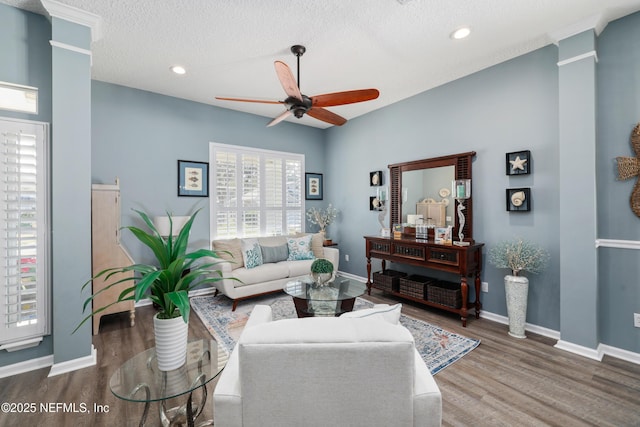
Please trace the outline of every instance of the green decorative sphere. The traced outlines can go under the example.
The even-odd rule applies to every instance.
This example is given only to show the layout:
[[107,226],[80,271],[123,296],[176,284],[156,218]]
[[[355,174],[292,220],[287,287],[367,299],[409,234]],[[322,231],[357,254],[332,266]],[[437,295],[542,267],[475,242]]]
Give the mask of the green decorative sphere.
[[333,264],[329,260],[321,258],[319,258],[314,261],[311,266],[311,272],[314,273],[333,273],[334,268]]

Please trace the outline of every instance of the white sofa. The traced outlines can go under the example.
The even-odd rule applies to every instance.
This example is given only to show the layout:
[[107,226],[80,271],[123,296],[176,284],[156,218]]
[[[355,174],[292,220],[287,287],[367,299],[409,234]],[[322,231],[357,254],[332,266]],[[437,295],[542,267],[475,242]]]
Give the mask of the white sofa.
[[420,426],[433,427],[441,425],[442,411],[441,393],[436,383],[415,347],[411,333],[401,325],[390,323],[374,316],[359,318],[308,318],[271,321],[271,307],[257,304],[214,390],[214,425],[225,427],[349,426],[414,427]]
[[[309,275],[313,259],[270,262],[248,269],[243,262],[241,247],[243,239],[230,239],[228,240],[213,240],[211,249],[215,251],[226,261],[215,266],[222,272],[223,280],[216,283],[216,294],[221,293],[233,300],[232,312],[235,310],[239,301],[257,296],[281,291],[287,282]],[[321,234],[312,235],[311,247],[316,258],[325,258],[333,263],[335,273],[337,272],[339,263],[339,249],[332,247],[323,247]],[[277,248],[287,244],[287,236],[273,236],[269,237],[257,238],[260,245],[265,248]]]

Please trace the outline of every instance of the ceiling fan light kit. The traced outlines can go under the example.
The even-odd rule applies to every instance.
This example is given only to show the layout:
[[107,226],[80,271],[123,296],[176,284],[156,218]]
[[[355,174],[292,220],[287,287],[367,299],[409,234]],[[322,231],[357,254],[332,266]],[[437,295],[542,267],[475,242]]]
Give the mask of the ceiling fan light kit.
[[307,51],[303,45],[292,45],[291,51],[297,59],[297,82],[287,64],[281,61],[275,61],[274,64],[277,76],[287,96],[284,101],[275,101],[222,97],[215,97],[219,100],[242,102],[248,102],[285,105],[286,110],[270,122],[267,126],[272,126],[293,115],[297,118],[301,118],[306,114],[314,118],[336,126],[340,126],[346,123],[346,119],[324,108],[324,107],[344,105],[377,99],[380,92],[376,89],[365,89],[331,93],[308,97],[300,92],[300,57]]

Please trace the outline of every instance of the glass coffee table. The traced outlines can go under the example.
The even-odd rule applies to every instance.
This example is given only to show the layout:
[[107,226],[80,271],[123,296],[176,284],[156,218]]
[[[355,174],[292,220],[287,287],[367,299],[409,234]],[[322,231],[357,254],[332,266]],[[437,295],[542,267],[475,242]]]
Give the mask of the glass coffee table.
[[297,314],[299,318],[306,317],[320,316],[329,317],[338,316],[343,313],[351,310],[352,312],[356,297],[363,295],[366,290],[366,284],[350,279],[343,277],[338,277],[333,281],[323,286],[316,284],[311,277],[289,282],[285,285],[284,290],[288,295],[292,296],[296,309]]
[[[121,399],[133,402],[143,402],[145,406],[139,426],[144,426],[148,414],[150,403],[155,402],[160,402],[160,420],[163,426],[167,426],[176,424],[193,426],[195,421],[202,412],[207,399],[206,384],[219,375],[226,362],[226,357],[218,359],[218,347],[216,341],[207,339],[192,341],[188,343],[186,363],[179,368],[169,371],[162,371],[158,369],[155,351],[155,347],[144,351],[130,359],[114,372],[110,380],[110,389],[115,396]],[[188,394],[187,403],[177,408],[166,409],[166,400],[172,398]],[[191,394],[201,388],[201,398],[199,403],[194,403]],[[199,425],[212,425],[211,421]]]

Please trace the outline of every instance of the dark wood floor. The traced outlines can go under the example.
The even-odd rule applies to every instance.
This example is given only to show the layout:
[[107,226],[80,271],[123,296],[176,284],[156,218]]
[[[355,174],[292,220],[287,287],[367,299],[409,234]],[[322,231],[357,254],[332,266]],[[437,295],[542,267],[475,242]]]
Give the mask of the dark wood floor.
[[[469,337],[481,339],[481,345],[470,353],[435,376],[443,396],[443,426],[640,426],[640,366],[609,357],[597,362],[553,348],[554,340],[529,333],[528,339],[520,340],[508,337],[506,326],[482,319],[468,321],[468,328],[462,328],[456,316],[434,309],[415,306],[403,300],[404,313]],[[92,340],[98,352],[98,362],[96,366],[47,379],[49,368],[0,379],[0,402],[25,403],[85,403],[91,410],[95,404],[108,406],[109,413],[68,413],[0,414],[0,426],[137,426],[144,405],[119,400],[109,392],[108,383],[110,376],[124,361],[153,345],[152,320],[153,310],[150,306],[137,309],[136,326],[130,329],[126,315],[115,315],[104,318],[101,333]],[[209,338],[208,332],[196,315],[192,315],[190,325],[190,338]],[[375,302],[396,302],[374,290],[370,299]],[[158,425],[157,407],[153,405],[147,425]],[[212,418],[212,402],[210,398],[202,419]],[[216,381],[208,385],[210,397]],[[181,403],[175,399],[172,404]]]

